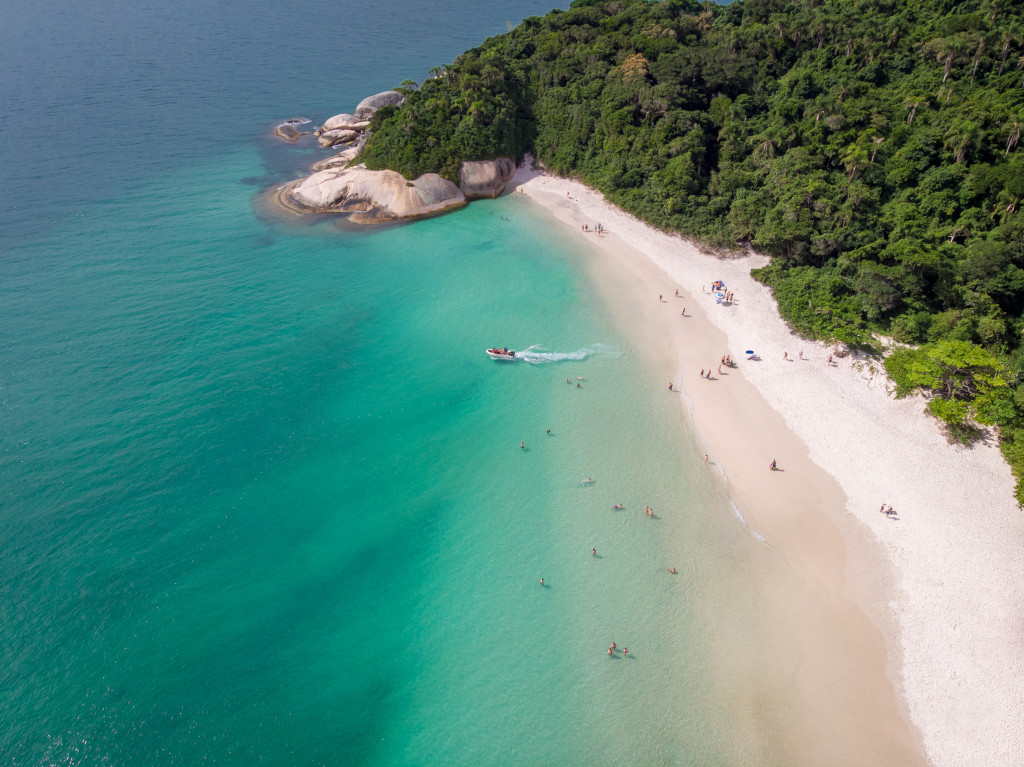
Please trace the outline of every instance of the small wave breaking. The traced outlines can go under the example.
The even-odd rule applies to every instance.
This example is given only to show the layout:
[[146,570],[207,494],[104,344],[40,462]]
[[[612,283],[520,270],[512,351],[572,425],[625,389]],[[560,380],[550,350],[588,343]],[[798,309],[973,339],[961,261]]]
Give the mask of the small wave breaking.
[[534,345],[518,352],[516,356],[529,363],[536,364],[554,362],[583,360],[589,357],[598,355],[605,356],[617,357],[620,353],[606,346],[599,344],[595,344],[575,351],[565,352],[551,351],[539,345]]
[[736,518],[744,525],[756,539],[763,543],[767,543],[766,539],[757,532],[751,528],[742,514],[734,502],[730,501],[730,505]]

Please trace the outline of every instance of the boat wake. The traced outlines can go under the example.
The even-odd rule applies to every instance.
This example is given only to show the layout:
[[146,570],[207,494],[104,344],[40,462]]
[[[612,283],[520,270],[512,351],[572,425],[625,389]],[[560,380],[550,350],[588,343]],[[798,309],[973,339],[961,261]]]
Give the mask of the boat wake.
[[535,345],[516,353],[517,357],[532,364],[567,361],[580,361],[592,356],[619,356],[620,353],[602,345],[598,344],[569,352],[558,352],[545,349],[539,345]]

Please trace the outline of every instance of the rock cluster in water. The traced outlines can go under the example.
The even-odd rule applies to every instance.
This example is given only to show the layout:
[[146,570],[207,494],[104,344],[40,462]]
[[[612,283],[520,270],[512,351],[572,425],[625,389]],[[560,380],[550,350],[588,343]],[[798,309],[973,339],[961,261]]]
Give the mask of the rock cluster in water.
[[[508,158],[463,162],[460,168],[460,184],[455,184],[437,174],[427,173],[411,181],[395,171],[366,169],[364,165],[348,166],[358,155],[366,141],[366,132],[373,114],[386,105],[400,105],[405,98],[398,91],[385,91],[362,100],[353,114],[343,113],[330,117],[315,133],[321,147],[343,147],[341,152],[313,165],[311,175],[291,182],[280,190],[278,200],[287,208],[298,213],[348,213],[353,223],[375,223],[437,214],[463,206],[468,199],[499,196],[504,190],[505,185],[515,172],[515,163]],[[275,128],[275,135],[292,142],[302,135],[289,120]]]

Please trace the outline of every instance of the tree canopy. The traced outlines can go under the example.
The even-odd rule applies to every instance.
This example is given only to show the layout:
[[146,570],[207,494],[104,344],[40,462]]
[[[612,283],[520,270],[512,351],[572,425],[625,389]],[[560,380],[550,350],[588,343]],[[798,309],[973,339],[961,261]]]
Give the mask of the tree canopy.
[[[432,170],[455,180],[461,161],[533,153],[546,167],[596,187],[614,203],[660,228],[686,234],[716,248],[751,245],[773,259],[754,275],[772,287],[784,317],[804,335],[868,345],[878,333],[936,352],[963,343],[991,356],[1006,382],[997,396],[1013,404],[1018,376],[1024,371],[1024,217],[1019,213],[1024,192],[1024,5],[1010,0],[740,0],[724,6],[692,0],[576,0],[569,9],[531,18],[432,72],[423,85],[405,84],[406,103],[375,114],[362,160],[370,167],[390,167],[410,177]],[[986,422],[979,407],[932,406],[950,425],[972,419],[999,425],[1010,458],[1023,413],[1012,406]],[[921,383],[938,401],[967,402],[938,388]],[[1010,461],[1024,472],[1024,431],[1020,432],[1021,462]]]

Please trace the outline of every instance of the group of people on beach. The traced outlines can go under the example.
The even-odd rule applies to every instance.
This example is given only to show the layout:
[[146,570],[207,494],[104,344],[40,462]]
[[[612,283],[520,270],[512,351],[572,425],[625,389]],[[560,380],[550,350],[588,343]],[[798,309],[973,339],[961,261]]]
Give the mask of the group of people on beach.
[[883,502],[879,511],[887,516],[891,517],[896,515],[896,513],[891,505],[887,505]]
[[585,232],[596,231],[599,235],[602,235],[604,231],[603,226],[599,221],[592,230],[587,224],[581,225],[581,230]]

